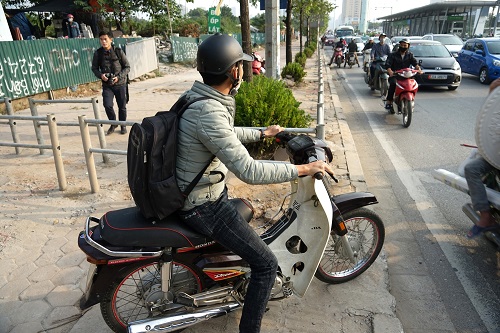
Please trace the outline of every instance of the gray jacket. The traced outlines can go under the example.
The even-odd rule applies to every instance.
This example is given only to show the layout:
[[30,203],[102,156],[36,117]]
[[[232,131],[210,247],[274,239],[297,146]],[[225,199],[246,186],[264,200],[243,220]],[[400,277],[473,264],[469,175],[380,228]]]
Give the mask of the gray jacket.
[[250,184],[261,184],[280,183],[292,180],[298,177],[298,171],[294,165],[287,163],[254,160],[241,142],[255,142],[260,140],[260,131],[251,129],[234,128],[235,101],[233,96],[223,94],[202,82],[196,81],[190,90],[184,93],[190,101],[203,96],[208,96],[212,98],[193,103],[184,113],[179,124],[177,160],[176,174],[179,187],[184,190],[202,169],[212,160],[201,179],[189,195],[182,210],[189,210],[208,201],[214,201],[219,198],[225,186],[225,177],[229,169],[241,180]]

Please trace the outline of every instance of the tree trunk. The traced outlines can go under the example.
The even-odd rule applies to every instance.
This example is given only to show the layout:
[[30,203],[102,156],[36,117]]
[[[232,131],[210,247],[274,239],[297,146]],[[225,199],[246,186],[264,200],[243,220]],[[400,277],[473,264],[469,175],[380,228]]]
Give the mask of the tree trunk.
[[[240,20],[241,28],[242,44],[243,52],[247,54],[252,54],[252,50],[250,29],[249,12],[249,5],[248,0],[240,0]],[[250,82],[252,79],[252,63],[244,60],[243,65],[244,72],[243,77],[243,81]]]
[[292,26],[291,22],[292,14],[292,1],[294,0],[288,0],[287,2],[286,17],[285,21],[286,31],[286,64],[293,62],[292,49],[292,38],[293,40],[292,31]]

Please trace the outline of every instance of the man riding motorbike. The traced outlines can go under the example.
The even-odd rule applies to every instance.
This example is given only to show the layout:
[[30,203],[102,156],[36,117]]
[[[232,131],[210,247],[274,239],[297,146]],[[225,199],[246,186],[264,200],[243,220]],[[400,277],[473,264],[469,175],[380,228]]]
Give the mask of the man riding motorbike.
[[[333,49],[335,50],[337,48],[342,48],[344,50],[347,45],[344,39],[344,38],[341,37],[339,41],[334,45]],[[329,66],[333,63],[335,56],[335,52],[333,52],[333,54],[328,65]]]
[[276,256],[228,200],[226,182],[228,169],[246,183],[261,184],[287,182],[300,176],[313,175],[318,172],[333,172],[331,167],[322,161],[318,161],[303,165],[253,160],[241,142],[251,142],[275,135],[283,130],[280,126],[272,125],[261,131],[234,127],[235,103],[234,96],[241,85],[243,74],[243,61],[252,61],[252,57],[243,53],[241,46],[233,37],[217,33],[204,40],[197,49],[197,68],[204,82],[195,81],[191,89],[185,93],[188,101],[205,96],[211,98],[196,102],[188,107],[179,121],[179,129],[176,172],[179,187],[183,191],[211,159],[211,162],[203,176],[189,195],[184,206],[178,214],[182,221],[198,232],[209,236],[248,262],[251,268],[251,276],[239,326],[239,333],[256,333],[260,331],[261,323],[276,275],[278,264]]
[[372,49],[374,45],[374,38],[372,37],[370,37],[368,41],[365,45],[362,51],[363,53],[366,50]]
[[[496,223],[492,215],[489,202],[487,196],[486,189],[483,182],[483,178],[490,173],[498,171],[479,154],[479,156],[469,161],[464,168],[464,174],[469,190],[473,208],[480,213],[480,219],[469,231],[466,236],[471,239],[487,231],[492,231],[496,230],[500,231],[500,225]],[[496,87],[500,86],[500,78],[493,81],[490,85],[489,93],[491,93]]]
[[[359,68],[360,66],[360,65],[358,61],[357,52],[357,45],[353,37],[347,46],[349,54],[353,53],[354,55],[355,60],[358,66]],[[345,58],[344,67],[345,68],[349,60],[349,56],[348,56]]]
[[398,51],[390,54],[386,62],[387,73],[389,74],[389,86],[385,108],[389,110],[393,113],[393,102],[394,94],[396,87],[396,83],[397,79],[394,75],[394,71],[412,66],[416,68],[414,69],[420,70],[420,67],[417,62],[412,53],[408,51],[410,44],[409,39],[405,39],[400,40]]
[[379,36],[379,43],[375,44],[371,49],[372,50],[370,56],[372,61],[370,69],[371,82],[373,82],[373,77],[374,79],[377,64],[374,60],[378,58],[380,58],[384,56],[388,56],[391,52],[390,48],[386,43],[385,45],[386,34],[382,32]]

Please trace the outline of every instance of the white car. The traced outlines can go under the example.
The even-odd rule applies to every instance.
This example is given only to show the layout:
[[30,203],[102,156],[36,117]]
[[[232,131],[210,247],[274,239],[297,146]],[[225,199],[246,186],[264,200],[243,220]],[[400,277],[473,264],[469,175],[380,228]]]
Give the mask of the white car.
[[359,36],[345,36],[347,37],[344,37],[348,45],[350,43],[353,38],[354,40],[357,45],[357,54],[360,55],[362,54],[362,51],[365,45],[363,42],[362,38]]
[[456,58],[458,57],[458,53],[462,48],[464,44],[462,40],[457,36],[453,34],[427,34],[422,37],[423,40],[433,40],[441,42],[448,49],[452,55]]

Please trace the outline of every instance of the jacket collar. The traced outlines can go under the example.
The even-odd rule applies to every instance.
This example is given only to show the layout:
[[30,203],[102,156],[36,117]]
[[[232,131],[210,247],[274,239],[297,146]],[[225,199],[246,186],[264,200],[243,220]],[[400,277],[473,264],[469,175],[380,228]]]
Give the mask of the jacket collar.
[[235,100],[233,96],[229,95],[225,95],[220,92],[212,87],[203,83],[199,81],[195,81],[191,89],[195,93],[212,98],[218,101],[233,112],[235,109]]

